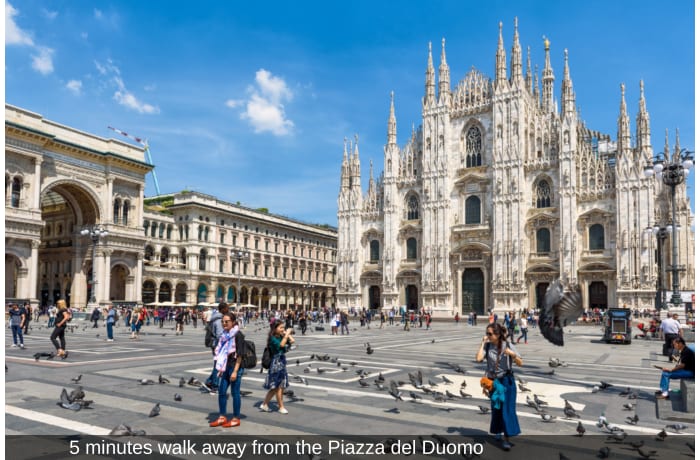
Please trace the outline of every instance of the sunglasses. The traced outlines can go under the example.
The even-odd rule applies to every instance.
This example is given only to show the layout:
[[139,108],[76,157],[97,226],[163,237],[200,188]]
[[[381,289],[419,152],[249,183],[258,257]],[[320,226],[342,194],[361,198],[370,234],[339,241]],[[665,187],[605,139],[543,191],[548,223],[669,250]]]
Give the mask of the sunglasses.
[[496,336],[496,335],[495,333],[487,332],[486,335],[489,336]]

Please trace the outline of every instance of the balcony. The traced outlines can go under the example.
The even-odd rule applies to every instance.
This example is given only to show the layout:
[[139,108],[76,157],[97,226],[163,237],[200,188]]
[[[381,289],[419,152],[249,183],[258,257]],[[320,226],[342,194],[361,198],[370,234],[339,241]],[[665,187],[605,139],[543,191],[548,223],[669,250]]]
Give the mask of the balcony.
[[613,249],[601,249],[599,250],[583,250],[581,256],[581,261],[586,263],[593,262],[601,262],[613,264],[615,256]]
[[553,251],[547,252],[531,252],[529,255],[528,263],[532,264],[539,263],[543,263],[552,264],[558,262],[558,253]]

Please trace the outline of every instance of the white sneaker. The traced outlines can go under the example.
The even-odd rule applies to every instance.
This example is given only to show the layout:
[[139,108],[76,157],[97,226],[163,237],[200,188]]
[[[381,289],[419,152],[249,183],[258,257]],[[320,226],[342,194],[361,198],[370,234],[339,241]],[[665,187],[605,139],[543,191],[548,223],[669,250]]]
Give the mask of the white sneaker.
[[11,348],[12,346],[12,348],[16,348],[19,346],[16,344],[12,344]]
[[285,408],[281,408],[280,410],[279,408],[279,413],[282,414],[287,414],[290,412]]
[[22,350],[23,349],[25,348],[24,344],[20,344],[19,346]]
[[261,411],[266,412],[271,412],[271,410],[268,405],[265,404],[261,404],[259,407]]
[[113,342],[115,340],[113,339],[108,339],[105,341],[109,342]]

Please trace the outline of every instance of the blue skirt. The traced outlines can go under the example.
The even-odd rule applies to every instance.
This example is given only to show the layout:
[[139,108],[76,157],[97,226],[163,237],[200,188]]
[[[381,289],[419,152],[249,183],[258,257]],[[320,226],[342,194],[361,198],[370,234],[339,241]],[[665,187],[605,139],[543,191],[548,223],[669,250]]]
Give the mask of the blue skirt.
[[516,436],[521,432],[516,412],[516,390],[515,381],[512,374],[506,374],[498,380],[505,387],[505,400],[499,409],[494,408],[494,402],[491,403],[492,414],[490,428],[490,433],[495,434],[503,433],[507,436]]
[[286,368],[286,355],[280,353],[273,356],[263,387],[266,389],[280,388],[287,388],[289,385],[288,380],[288,376]]

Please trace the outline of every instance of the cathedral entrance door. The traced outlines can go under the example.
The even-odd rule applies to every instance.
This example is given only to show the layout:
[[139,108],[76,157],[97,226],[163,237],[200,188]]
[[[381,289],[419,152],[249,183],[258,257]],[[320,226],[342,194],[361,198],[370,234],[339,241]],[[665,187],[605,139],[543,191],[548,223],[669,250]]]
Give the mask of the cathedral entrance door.
[[482,270],[477,268],[468,268],[464,270],[462,277],[462,315],[475,311],[477,314],[484,315],[484,279]]
[[381,299],[381,291],[379,286],[370,286],[369,291],[369,305],[370,309],[376,309],[381,308],[380,297]]
[[406,296],[406,307],[409,309],[418,309],[418,291],[416,285],[408,285],[405,290]]
[[[546,291],[548,287],[548,283],[538,283],[536,286],[536,308],[539,309],[543,307],[544,301]],[[523,307],[528,309],[531,307],[528,305]]]
[[604,282],[598,281],[594,281],[589,286],[589,308],[598,308],[605,309],[608,307],[607,302],[607,287]]

